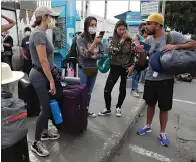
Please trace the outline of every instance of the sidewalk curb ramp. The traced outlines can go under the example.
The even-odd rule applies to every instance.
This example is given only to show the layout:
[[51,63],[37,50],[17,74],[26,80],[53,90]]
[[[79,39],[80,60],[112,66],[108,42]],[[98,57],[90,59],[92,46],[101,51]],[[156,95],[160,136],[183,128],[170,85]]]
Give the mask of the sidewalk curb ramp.
[[122,145],[123,143],[126,139],[129,134],[129,133],[138,119],[139,116],[142,112],[146,106],[145,101],[143,99],[139,99],[139,101],[136,105],[132,111],[135,115],[134,116],[129,122],[128,126],[124,132],[123,132],[121,137],[118,139],[116,141],[112,147],[113,148],[108,148],[108,150],[105,150],[104,154],[101,157],[100,162],[108,162],[112,157],[118,150]]

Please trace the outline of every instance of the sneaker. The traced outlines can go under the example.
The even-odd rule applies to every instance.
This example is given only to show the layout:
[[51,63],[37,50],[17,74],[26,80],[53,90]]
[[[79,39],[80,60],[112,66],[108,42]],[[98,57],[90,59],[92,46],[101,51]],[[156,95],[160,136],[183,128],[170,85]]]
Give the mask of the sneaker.
[[131,94],[133,97],[138,97],[139,99],[140,95],[135,91],[132,91]]
[[159,137],[161,142],[161,145],[167,147],[169,146],[169,140],[166,133],[160,133]]
[[122,109],[118,108],[116,110],[116,115],[117,117],[121,117],[122,113],[121,115],[121,110]]
[[97,116],[96,114],[89,111],[88,112],[88,116],[94,118]]
[[49,133],[43,134],[41,135],[41,139],[42,141],[51,140],[56,140],[60,138],[60,135],[55,133],[56,134],[54,134],[49,131],[47,132]]
[[152,130],[147,124],[145,127],[138,130],[137,133],[139,135],[145,135],[147,133],[152,132]]
[[39,142],[34,142],[32,146],[31,144],[31,150],[37,154],[38,155],[42,157],[48,156],[49,155],[49,151],[47,150],[45,146],[42,142],[38,141]]
[[143,90],[139,89],[137,89],[136,92],[139,93],[143,93]]
[[99,117],[100,116],[110,115],[111,114],[111,110],[105,109],[103,111],[98,113]]

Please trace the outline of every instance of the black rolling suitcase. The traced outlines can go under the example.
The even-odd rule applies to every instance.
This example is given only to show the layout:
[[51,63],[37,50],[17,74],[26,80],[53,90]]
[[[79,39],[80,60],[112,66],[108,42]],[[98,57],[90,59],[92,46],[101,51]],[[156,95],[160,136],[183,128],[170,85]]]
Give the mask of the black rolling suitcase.
[[27,112],[28,116],[34,116],[39,115],[40,111],[40,105],[38,97],[35,91],[33,86],[28,79],[21,79],[20,81],[19,79],[18,86],[18,97],[23,100],[26,104]]

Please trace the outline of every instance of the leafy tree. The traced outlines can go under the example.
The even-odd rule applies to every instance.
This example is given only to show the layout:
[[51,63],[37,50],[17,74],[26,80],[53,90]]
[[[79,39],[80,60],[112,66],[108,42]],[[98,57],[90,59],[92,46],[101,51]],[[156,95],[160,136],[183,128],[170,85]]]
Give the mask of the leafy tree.
[[[165,27],[168,27],[175,30],[183,33],[184,34],[196,34],[196,1],[168,1],[166,2],[165,17]],[[161,11],[162,6],[162,2],[161,1],[160,10]]]

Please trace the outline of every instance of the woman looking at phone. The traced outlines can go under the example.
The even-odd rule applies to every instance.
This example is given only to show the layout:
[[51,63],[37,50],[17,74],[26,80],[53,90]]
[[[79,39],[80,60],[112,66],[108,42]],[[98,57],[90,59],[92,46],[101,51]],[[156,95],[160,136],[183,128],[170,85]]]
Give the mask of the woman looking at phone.
[[97,26],[97,19],[94,17],[90,16],[86,18],[84,24],[84,32],[77,38],[76,43],[77,43],[78,57],[79,65],[78,74],[82,84],[86,84],[88,89],[88,116],[91,117],[96,117],[96,114],[90,111],[89,109],[89,105],[90,103],[92,90],[93,90],[97,75],[98,71],[98,69],[96,65],[97,60],[103,58],[104,50],[102,42],[101,44],[101,39],[103,39],[99,36],[96,36]]
[[127,28],[129,28],[124,20],[119,20],[121,21],[118,21],[115,27],[113,36],[108,39],[107,49],[107,53],[112,56],[111,57],[110,62],[110,67],[111,67],[109,75],[107,79],[104,91],[104,95],[106,108],[103,111],[99,112],[99,116],[110,115],[111,113],[111,93],[115,84],[116,84],[117,80],[121,77],[121,79],[119,91],[120,91],[117,104],[116,107],[116,116],[119,117],[121,116],[121,107],[123,103],[126,96],[126,83],[127,75],[132,73],[133,70],[137,61],[136,57],[136,53],[134,44],[132,40],[129,36]]

